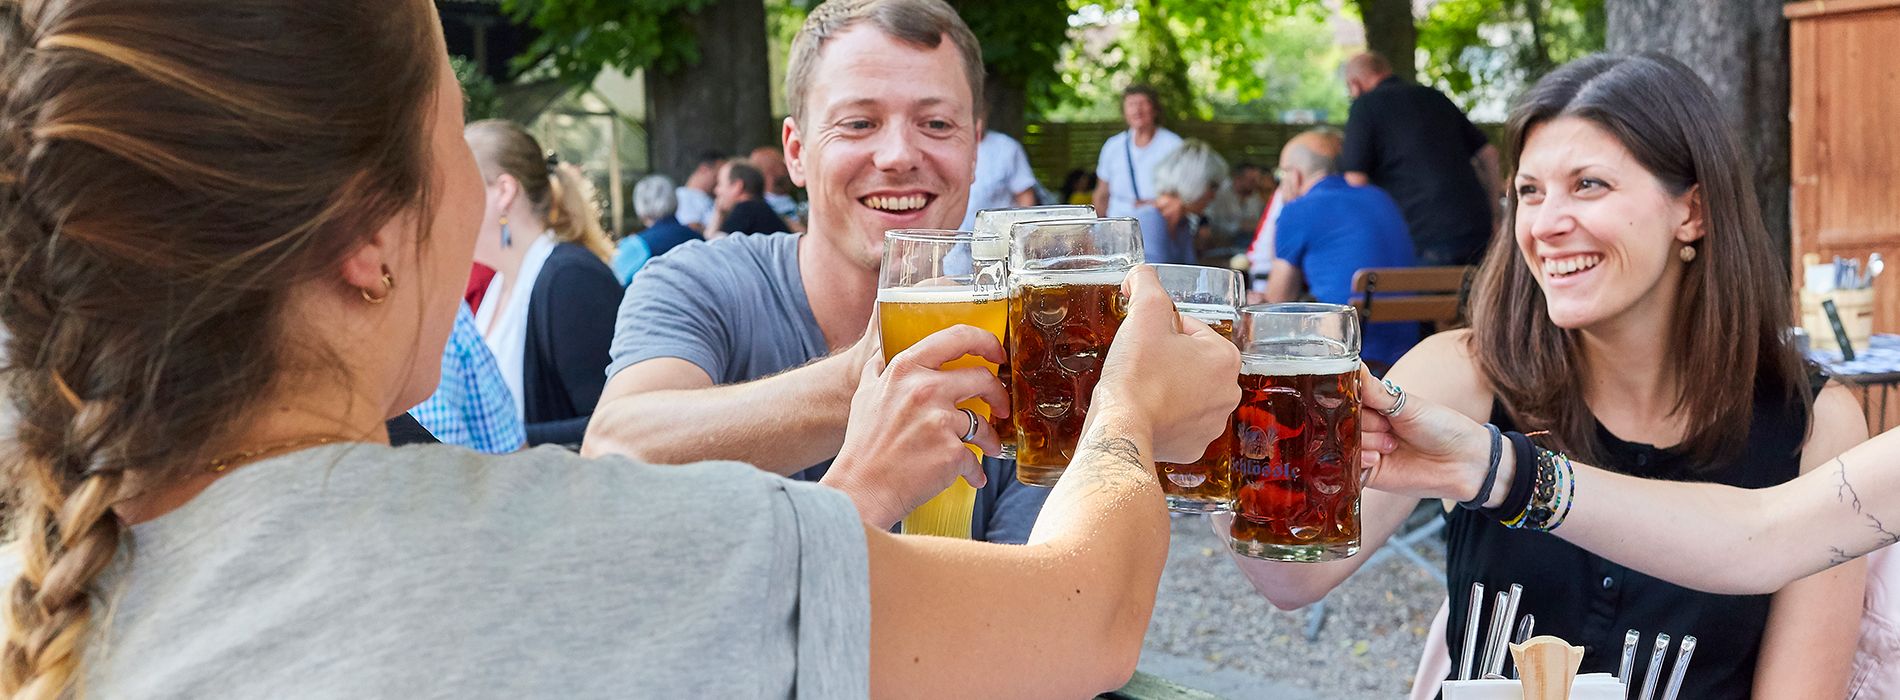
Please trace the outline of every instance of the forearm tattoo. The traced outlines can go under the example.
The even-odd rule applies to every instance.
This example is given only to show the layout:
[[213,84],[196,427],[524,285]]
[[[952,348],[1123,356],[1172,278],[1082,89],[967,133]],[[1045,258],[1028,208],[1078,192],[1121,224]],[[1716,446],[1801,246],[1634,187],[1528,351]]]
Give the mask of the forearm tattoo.
[[1856,489],[1849,480],[1844,460],[1837,458],[1833,461],[1836,470],[1837,482],[1837,501],[1851,508],[1853,512],[1863,518],[1876,537],[1862,545],[1845,547],[1830,546],[1829,567],[1842,564],[1881,548],[1900,542],[1900,534],[1886,528],[1881,519],[1865,510]]
[[1131,438],[1106,436],[1099,429],[1081,441],[1078,453],[1088,458],[1087,469],[1070,469],[1065,478],[1079,477],[1079,485],[1091,493],[1107,489],[1121,490],[1138,488],[1144,478],[1153,479],[1152,468],[1144,464],[1139,446]]

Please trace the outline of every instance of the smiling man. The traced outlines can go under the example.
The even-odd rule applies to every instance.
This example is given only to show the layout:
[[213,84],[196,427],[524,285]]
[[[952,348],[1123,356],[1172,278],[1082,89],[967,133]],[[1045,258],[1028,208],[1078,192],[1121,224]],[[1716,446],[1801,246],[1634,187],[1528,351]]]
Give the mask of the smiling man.
[[[614,342],[610,379],[587,435],[586,452],[630,454],[657,464],[726,457],[784,474],[836,484],[864,509],[904,497],[901,470],[919,456],[901,440],[893,440],[865,464],[831,464],[842,443],[859,378],[881,349],[865,332],[873,317],[884,231],[903,228],[955,228],[964,214],[981,131],[974,100],[983,93],[980,50],[966,25],[943,0],[832,0],[814,10],[794,41],[785,88],[791,110],[781,132],[790,175],[810,196],[808,232],[737,237],[683,245],[646,267],[625,294]],[[979,540],[1024,541],[1048,491],[1018,484],[1012,461],[984,460],[988,483],[978,494],[972,531]],[[877,420],[904,421],[898,413],[882,412]]]

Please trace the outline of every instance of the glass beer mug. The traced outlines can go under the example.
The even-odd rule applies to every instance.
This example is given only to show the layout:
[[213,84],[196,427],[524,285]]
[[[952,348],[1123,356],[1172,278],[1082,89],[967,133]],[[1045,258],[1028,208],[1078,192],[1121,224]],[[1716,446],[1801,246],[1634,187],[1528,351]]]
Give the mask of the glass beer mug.
[[[894,230],[886,233],[877,300],[878,326],[886,361],[932,334],[955,325],[969,325],[995,335],[1001,341],[1006,319],[1006,292],[1000,270],[990,270],[985,265],[1000,268],[1003,262],[974,260],[971,255],[972,236],[967,232],[936,230]],[[901,523],[906,534],[928,534],[970,539],[975,489],[960,477],[953,485],[910,513]],[[995,374],[998,366],[979,357],[966,355],[943,365],[943,369],[983,367]],[[978,398],[957,404],[985,420],[991,416],[991,406]],[[982,458],[979,449],[971,445],[972,459]]]
[[1359,411],[1360,329],[1357,311],[1350,306],[1300,303],[1250,306],[1241,310],[1236,331],[1242,357],[1242,398],[1236,412],[1233,463],[1236,493],[1230,548],[1245,556],[1283,561],[1314,562],[1348,558],[1360,547],[1360,458]]
[[1127,312],[1120,286],[1129,271],[1144,260],[1139,224],[1133,218],[1052,220],[1017,224],[1013,229],[1009,266],[1009,341],[1011,414],[1016,428],[1018,481],[1033,486],[1054,486],[1074,456],[1090,400],[1112,340]]

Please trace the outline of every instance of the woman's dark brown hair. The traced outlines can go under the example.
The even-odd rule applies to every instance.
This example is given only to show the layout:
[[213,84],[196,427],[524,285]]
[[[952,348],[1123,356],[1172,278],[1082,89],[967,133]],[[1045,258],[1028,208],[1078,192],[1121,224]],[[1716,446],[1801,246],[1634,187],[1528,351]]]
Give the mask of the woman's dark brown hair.
[[[1689,418],[1683,449],[1704,465],[1733,454],[1749,429],[1758,390],[1783,400],[1805,422],[1812,403],[1802,360],[1783,338],[1790,321],[1790,284],[1760,217],[1749,163],[1708,87],[1691,70],[1671,58],[1652,55],[1617,57],[1598,55],[1572,62],[1544,77],[1515,104],[1505,130],[1510,162],[1518,162],[1530,130],[1559,117],[1583,118],[1614,136],[1671,195],[1680,196],[1696,187],[1702,206],[1705,236],[1694,244],[1700,253],[1684,272],[1674,327],[1667,330],[1668,371],[1679,387],[1673,410]],[[1593,416],[1584,401],[1583,364],[1576,332],[1559,328],[1548,318],[1545,298],[1515,241],[1518,194],[1511,187],[1506,221],[1481,267],[1472,302],[1473,352],[1504,406],[1526,429],[1549,429],[1561,449],[1598,463],[1604,456]]]
[[426,134],[441,52],[432,8],[416,0],[0,0],[0,320],[11,333],[3,376],[18,421],[4,461],[22,567],[6,598],[6,638],[0,650],[0,694],[51,699],[75,690],[94,612],[95,577],[111,563],[128,531],[110,508],[139,490],[161,488],[201,469],[233,440],[285,372],[321,370],[336,357],[321,350],[288,352],[334,339],[288,338],[284,304],[297,283],[335,274],[335,264],[391,219],[425,207],[430,173]]

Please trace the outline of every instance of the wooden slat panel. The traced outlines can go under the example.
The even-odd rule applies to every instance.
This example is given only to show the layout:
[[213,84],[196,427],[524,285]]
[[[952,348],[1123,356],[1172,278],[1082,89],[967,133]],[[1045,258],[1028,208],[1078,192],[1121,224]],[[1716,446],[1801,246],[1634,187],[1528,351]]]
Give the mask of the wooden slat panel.
[[1900,0],[1811,0],[1807,2],[1795,2],[1784,5],[1784,18],[1797,19],[1824,16],[1835,16],[1857,12],[1900,7]]
[[[1900,40],[1900,0],[1834,0],[1787,7],[1790,24],[1792,213],[1794,280],[1800,282],[1802,255],[1813,252],[1825,261],[1835,256],[1863,258],[1873,251],[1900,260],[1900,199],[1893,195],[1894,184],[1900,181],[1900,130],[1892,129],[1892,119],[1900,110]],[[1876,286],[1875,331],[1889,333],[1900,332],[1900,273],[1883,276]]]
[[1465,278],[1474,268],[1470,266],[1440,266],[1434,267],[1399,268],[1367,268],[1356,271],[1352,283],[1352,291],[1365,292],[1372,285],[1377,293],[1438,292],[1458,292],[1462,290]]
[[1357,296],[1351,305],[1364,311],[1364,321],[1368,323],[1377,322],[1414,321],[1435,323],[1442,327],[1458,321],[1459,303],[1458,295],[1430,295],[1403,297],[1375,297],[1369,310],[1365,308],[1363,298]]

